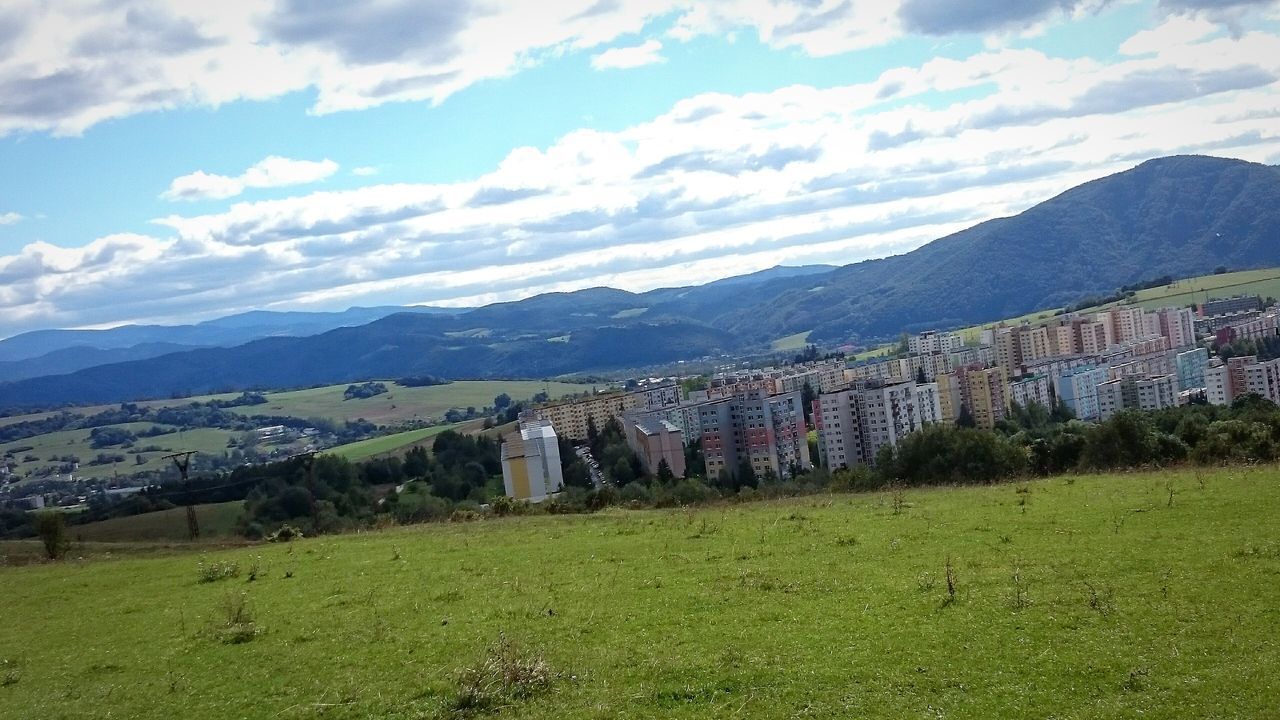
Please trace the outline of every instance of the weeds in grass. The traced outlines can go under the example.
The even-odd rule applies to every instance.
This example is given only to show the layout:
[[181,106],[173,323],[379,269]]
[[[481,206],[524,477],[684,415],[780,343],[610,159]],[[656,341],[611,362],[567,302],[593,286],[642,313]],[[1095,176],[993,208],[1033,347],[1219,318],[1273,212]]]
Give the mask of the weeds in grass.
[[891,496],[893,512],[894,515],[900,515],[905,507],[905,493],[903,489],[900,485],[895,485],[891,487]]
[[252,561],[249,566],[247,574],[247,581],[252,582],[261,577],[266,577],[267,573],[267,568],[262,562],[261,556],[256,556]]
[[393,546],[392,550],[392,554],[391,561],[396,562],[401,560],[401,555],[400,550],[397,546]]
[[932,591],[936,585],[937,578],[934,573],[927,571],[923,571],[916,576],[918,589],[922,593],[926,593]]
[[999,539],[1002,544],[1009,544],[1013,541],[1010,535],[1005,534],[999,536]]
[[1143,667],[1138,667],[1130,670],[1126,679],[1123,684],[1124,689],[1131,692],[1141,692],[1147,690],[1147,684],[1150,673],[1149,668]]
[[1020,563],[1015,562],[1012,569],[1011,578],[1011,603],[1014,610],[1023,610],[1031,604],[1028,594],[1028,584],[1021,570]]
[[523,652],[504,637],[487,649],[484,658],[474,665],[464,668],[458,675],[458,690],[451,704],[451,710],[463,714],[498,710],[548,690],[556,678],[556,674],[540,655]]
[[1113,590],[1109,585],[1103,588],[1099,588],[1088,581],[1084,581],[1087,592],[1087,603],[1089,607],[1105,617],[1110,615],[1114,610]]
[[226,561],[208,562],[202,557],[197,566],[198,583],[208,583],[239,576],[240,570],[239,564],[233,561]]
[[709,523],[705,515],[701,517],[698,529],[690,537],[690,539],[696,539],[709,537],[715,534],[720,530],[720,526],[714,523]]
[[238,644],[248,642],[261,633],[261,628],[256,622],[252,608],[249,603],[247,593],[243,592],[228,592],[223,598],[217,614],[216,634],[222,642],[229,644]]
[[14,685],[18,683],[20,679],[20,674],[17,661],[5,658],[7,659],[0,659],[0,687],[6,687]]
[[957,593],[957,575],[950,557],[948,556],[945,563],[945,575],[947,591],[947,596],[943,601],[943,607],[951,605],[956,601]]
[[836,538],[835,544],[840,547],[852,547],[858,545],[858,540],[855,536],[849,535]]

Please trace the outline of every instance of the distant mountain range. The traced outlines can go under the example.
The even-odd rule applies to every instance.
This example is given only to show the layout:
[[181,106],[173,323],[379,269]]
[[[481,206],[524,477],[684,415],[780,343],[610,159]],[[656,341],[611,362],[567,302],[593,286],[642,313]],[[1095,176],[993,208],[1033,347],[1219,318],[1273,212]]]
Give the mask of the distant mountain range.
[[[776,338],[812,330],[811,340],[827,342],[890,337],[901,331],[972,324],[1059,305],[1162,275],[1181,277],[1209,273],[1222,264],[1235,269],[1280,265],[1280,168],[1197,155],[1150,160],[1134,169],[1081,185],[1013,217],[988,221],[901,255],[842,266],[781,267],[697,286],[633,293],[606,288],[549,294],[462,311],[423,308],[354,308],[343,313],[249,313],[179,328],[151,326],[99,331],[42,331],[0,341],[0,373],[30,373],[35,357],[61,371],[83,362],[75,372],[0,384],[0,408],[39,407],[251,388],[288,387],[425,373],[453,378],[538,377],[581,371],[606,370],[763,349]],[[218,346],[168,353],[180,345]]]

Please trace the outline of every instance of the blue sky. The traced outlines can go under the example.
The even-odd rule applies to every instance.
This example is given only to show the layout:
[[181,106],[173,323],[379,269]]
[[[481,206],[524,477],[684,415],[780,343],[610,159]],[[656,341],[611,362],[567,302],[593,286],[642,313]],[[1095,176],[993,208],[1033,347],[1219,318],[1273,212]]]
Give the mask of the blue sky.
[[250,309],[331,309],[374,304],[475,304],[603,284],[633,290],[701,282],[779,264],[846,263],[906,250],[988,218],[1017,212],[1074,185],[1167,153],[1200,152],[1280,164],[1280,10],[1275,2],[1043,0],[996,2],[805,0],[694,2],[563,0],[532,8],[379,0],[340,10],[305,0],[198,5],[185,2],[18,2],[0,7],[0,337],[38,328],[188,322]]

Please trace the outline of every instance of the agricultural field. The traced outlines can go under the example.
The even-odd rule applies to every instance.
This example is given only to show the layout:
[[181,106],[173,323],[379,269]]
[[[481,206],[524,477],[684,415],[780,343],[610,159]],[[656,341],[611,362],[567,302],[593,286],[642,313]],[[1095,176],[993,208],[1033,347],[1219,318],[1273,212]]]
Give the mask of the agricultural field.
[[477,425],[474,422],[435,426],[382,436],[354,442],[328,449],[324,453],[338,456],[352,462],[358,462],[382,455],[402,454],[417,445],[426,444],[429,450],[430,444],[424,442],[447,430],[456,430],[469,425]]
[[422,526],[245,548],[0,568],[7,599],[0,620],[0,717],[366,718],[845,717],[1272,718],[1280,702],[1280,516],[1280,468],[1261,467],[1074,477],[972,488],[925,489],[651,511],[612,510],[591,516],[537,516]]
[[[78,542],[103,543],[134,542],[160,542],[183,543],[190,542],[185,507],[176,507],[171,509],[73,526],[69,528],[70,535]],[[195,506],[202,540],[236,538],[235,526],[243,507],[243,501],[206,504]]]
[[495,397],[505,392],[515,401],[527,400],[538,393],[546,391],[552,399],[567,394],[589,391],[592,385],[537,381],[457,381],[444,385],[425,387],[402,387],[385,380],[389,392],[369,398],[343,399],[347,384],[303,390],[267,394],[268,403],[231,409],[244,414],[285,415],[302,418],[321,417],[339,422],[361,418],[379,425],[387,425],[411,420],[429,418],[439,420],[450,408],[483,407],[492,405]]
[[771,342],[771,350],[776,351],[803,350],[806,345],[808,337],[812,331],[805,331],[777,339]]
[[1265,269],[1210,275],[1176,281],[1172,284],[1138,291],[1130,303],[1149,309],[1170,306],[1184,306],[1194,303],[1199,304],[1211,298],[1229,297],[1235,295],[1259,295],[1264,298],[1271,297],[1280,298],[1280,268]]
[[[95,448],[91,447],[90,429],[60,431],[0,444],[0,458],[12,451],[17,466],[14,472],[19,476],[42,468],[57,467],[62,464],[58,459],[67,456],[79,457],[80,465],[73,473],[80,478],[108,478],[133,474],[138,472],[163,469],[169,461],[163,459],[165,455],[177,451],[193,450],[203,454],[220,455],[227,450],[229,441],[238,438],[241,433],[221,429],[202,428],[179,431],[153,437],[139,437],[131,449],[114,446]],[[118,424],[111,426],[136,432],[148,430],[157,424],[148,422]],[[89,464],[100,454],[125,456],[123,461],[97,465]],[[154,446],[161,449],[138,453],[141,448]],[[140,465],[135,458],[142,455],[143,461]],[[170,426],[158,425],[163,428],[177,430]]]

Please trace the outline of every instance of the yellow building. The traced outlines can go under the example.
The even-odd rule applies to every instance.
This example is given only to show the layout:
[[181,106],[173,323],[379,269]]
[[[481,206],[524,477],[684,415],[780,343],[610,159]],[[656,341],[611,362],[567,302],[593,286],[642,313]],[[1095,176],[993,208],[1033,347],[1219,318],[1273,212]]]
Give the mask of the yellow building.
[[520,422],[519,431],[505,436],[501,452],[504,486],[507,495],[515,499],[538,502],[563,489],[563,478],[557,436],[551,424],[544,420]]
[[989,430],[994,428],[995,423],[1005,418],[1009,408],[1009,393],[1007,375],[1003,367],[995,367],[982,370],[965,370],[960,373],[963,381],[961,388],[963,400],[974,420],[976,427]]
[[611,418],[620,417],[625,410],[641,406],[645,400],[641,394],[620,392],[593,396],[588,398],[545,406],[537,410],[538,416],[550,422],[557,434],[575,440],[582,440],[588,437],[588,419],[600,430]]

